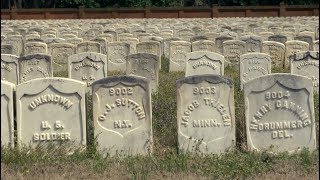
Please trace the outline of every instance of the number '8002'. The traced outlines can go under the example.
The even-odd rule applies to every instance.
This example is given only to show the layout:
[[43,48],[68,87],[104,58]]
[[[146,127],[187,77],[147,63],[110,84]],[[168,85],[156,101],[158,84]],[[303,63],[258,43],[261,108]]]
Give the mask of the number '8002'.
[[214,87],[196,87],[194,88],[193,89],[193,93],[194,95],[201,94],[199,95],[204,94],[215,94],[216,92],[216,88]]
[[117,95],[132,95],[133,93],[133,88],[131,87],[127,87],[129,88],[122,87],[124,88],[110,88],[109,91],[110,96]]

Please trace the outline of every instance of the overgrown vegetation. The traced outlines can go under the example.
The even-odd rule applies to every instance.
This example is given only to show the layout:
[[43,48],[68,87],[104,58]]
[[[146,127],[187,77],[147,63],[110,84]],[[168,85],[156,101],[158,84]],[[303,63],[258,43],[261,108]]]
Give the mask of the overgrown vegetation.
[[[176,80],[184,77],[184,73],[180,72],[168,72],[169,63],[168,59],[162,58],[162,68],[160,72],[159,85],[158,93],[152,96],[154,151],[153,155],[148,156],[104,157],[100,152],[95,149],[94,143],[92,111],[92,101],[91,97],[87,97],[88,139],[88,147],[84,150],[75,151],[72,155],[67,153],[64,143],[59,147],[50,146],[46,148],[39,147],[35,149],[23,146],[20,150],[1,147],[1,177],[4,179],[24,177],[31,178],[36,177],[40,179],[54,178],[73,179],[150,179],[199,179],[203,178],[216,179],[243,179],[265,177],[264,179],[275,178],[285,178],[287,179],[299,177],[306,179],[318,178],[319,157],[318,150],[314,152],[304,149],[299,153],[290,155],[287,153],[283,153],[275,155],[264,152],[258,153],[246,151],[246,147],[245,122],[243,94],[240,90],[240,82],[238,72],[235,67],[227,67],[225,70],[225,75],[233,79],[235,87],[234,91],[235,107],[237,148],[233,151],[220,156],[216,155],[190,154],[179,154],[177,150],[176,89],[175,84]],[[319,137],[319,96],[315,95],[315,110],[317,137]],[[288,70],[281,70],[281,68],[274,68],[271,72],[288,72]],[[112,72],[107,75],[119,75],[124,74],[119,72]],[[67,73],[60,73],[56,76],[67,77]]]

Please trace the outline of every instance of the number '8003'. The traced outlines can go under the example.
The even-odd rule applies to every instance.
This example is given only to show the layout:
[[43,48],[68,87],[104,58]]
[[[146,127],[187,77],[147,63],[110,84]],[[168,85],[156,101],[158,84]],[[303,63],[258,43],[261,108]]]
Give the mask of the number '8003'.
[[196,95],[201,94],[199,95],[206,94],[215,94],[216,92],[216,88],[214,87],[196,87],[194,88],[193,89],[193,94]]
[[110,88],[109,91],[110,96],[117,95],[132,95],[133,93],[133,88],[131,87],[126,87],[128,88],[123,87],[121,88]]

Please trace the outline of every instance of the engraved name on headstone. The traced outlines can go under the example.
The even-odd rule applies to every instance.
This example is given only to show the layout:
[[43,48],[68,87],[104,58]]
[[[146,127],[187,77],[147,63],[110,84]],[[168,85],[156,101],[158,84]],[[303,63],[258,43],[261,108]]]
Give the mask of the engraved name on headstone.
[[191,43],[186,41],[171,41],[169,45],[169,61],[170,59],[169,67],[169,71],[185,71],[186,61],[186,54],[190,52],[191,52]]
[[187,152],[211,154],[211,153],[218,154],[226,152],[235,147],[235,116],[233,92],[233,84],[231,80],[217,75],[203,75],[199,76],[191,76],[178,80],[176,84],[177,86],[177,112],[178,134],[178,146],[181,153]]
[[70,148],[81,147],[86,145],[86,123],[85,94],[86,84],[82,82],[65,78],[41,78],[32,80],[18,85],[16,89],[17,119],[17,139],[19,147],[21,144],[30,145],[35,148],[38,144],[47,145],[53,143],[54,145],[58,145],[63,142],[66,143],[70,143]]
[[51,56],[44,54],[33,54],[24,56],[18,58],[19,72],[19,83],[25,82],[33,79],[40,78],[44,78],[51,77],[53,76],[52,65]]
[[224,62],[225,60],[223,56],[219,54],[207,51],[198,51],[196,52],[187,53],[186,56],[186,66],[185,77],[189,76],[198,75],[208,74],[215,75],[219,75],[223,76],[224,74]]
[[239,63],[240,59],[240,55],[244,54],[246,51],[246,46],[245,42],[238,40],[228,40],[223,42],[223,53],[225,60],[225,66],[230,64],[234,64],[236,65]]
[[285,45],[281,43],[272,41],[264,41],[262,44],[262,53],[266,53],[266,54],[270,55],[272,63],[272,66],[277,67],[284,67],[285,51]]
[[251,80],[264,75],[271,74],[271,60],[270,56],[264,53],[248,53],[240,56],[240,75],[241,89],[243,89],[243,84]]
[[290,56],[293,55],[298,52],[304,51],[308,51],[309,49],[309,44],[307,42],[295,40],[291,40],[293,41],[287,41],[285,44],[286,49],[285,52],[285,59],[284,64],[285,68],[289,68],[290,66]]
[[86,83],[88,87],[87,90],[91,95],[91,91],[93,89],[90,87],[94,81],[107,77],[107,56],[103,54],[99,53],[89,52],[83,52],[85,53],[80,53],[72,55],[68,57],[68,77],[72,79],[78,80]]
[[249,150],[263,151],[268,150],[275,152],[281,152],[286,151],[292,153],[305,147],[312,151],[316,148],[316,140],[315,121],[313,95],[312,82],[309,78],[301,76],[284,73],[278,73],[259,77],[244,84],[244,88],[246,124],[247,144]]
[[319,52],[315,51],[308,51],[304,52],[299,52],[289,58],[291,58],[291,65],[290,70],[291,68],[291,73],[294,74],[305,76],[309,78],[311,78],[314,90],[314,93],[319,93]]
[[93,84],[93,116],[95,129],[94,133],[97,138],[98,148],[104,152],[102,153],[108,153],[111,155],[119,154],[134,155],[139,154],[146,155],[152,153],[153,140],[152,135],[152,124],[151,93],[148,80],[142,77],[132,76],[113,76],[95,81]]
[[128,75],[132,75],[139,76],[147,78],[150,82],[150,87],[152,92],[156,92],[158,89],[159,69],[159,64],[158,66],[159,61],[159,57],[153,54],[143,53],[136,53],[138,54],[134,54],[127,56],[127,60],[126,73]]
[[108,57],[107,55],[108,61],[108,71],[120,71],[125,72],[126,70],[126,57],[129,55],[130,51],[130,44],[123,42],[110,42],[108,45]]

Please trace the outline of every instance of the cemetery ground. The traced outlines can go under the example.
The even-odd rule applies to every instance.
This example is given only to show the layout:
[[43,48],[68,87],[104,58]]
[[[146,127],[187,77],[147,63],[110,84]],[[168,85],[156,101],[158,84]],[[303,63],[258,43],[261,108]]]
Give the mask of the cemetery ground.
[[[108,156],[104,157],[96,150],[93,132],[92,107],[91,97],[88,97],[87,105],[88,117],[88,147],[84,150],[77,150],[72,154],[68,154],[63,144],[59,147],[50,147],[44,148],[40,146],[34,149],[27,147],[22,147],[20,149],[1,148],[1,178],[6,179],[119,179],[318,179],[319,173],[319,165],[318,144],[316,151],[312,152],[305,149],[298,153],[289,155],[288,153],[272,154],[265,152],[246,152],[245,118],[245,107],[243,93],[240,89],[239,71],[233,67],[227,67],[225,70],[225,76],[232,78],[234,83],[235,114],[236,120],[236,135],[237,147],[224,155],[204,155],[196,152],[193,154],[179,154],[177,151],[178,144],[177,133],[177,123],[176,84],[176,80],[184,77],[184,72],[169,72],[169,62],[167,58],[162,58],[162,68],[160,72],[158,93],[152,95],[153,135],[154,143],[153,150],[153,154],[149,156],[135,156],[113,157]],[[315,94],[315,110],[317,139],[319,139],[319,96]],[[273,68],[271,73],[290,72],[289,69]],[[54,74],[54,76],[67,77],[67,71],[63,74]],[[122,74],[118,72],[114,72],[107,76]]]

